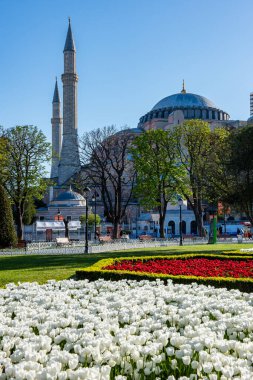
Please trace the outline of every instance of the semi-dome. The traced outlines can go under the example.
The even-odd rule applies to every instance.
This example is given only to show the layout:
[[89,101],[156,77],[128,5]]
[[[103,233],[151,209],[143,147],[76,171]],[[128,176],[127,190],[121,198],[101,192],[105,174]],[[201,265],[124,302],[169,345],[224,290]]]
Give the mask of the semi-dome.
[[152,109],[152,111],[161,109],[166,108],[173,108],[177,109],[188,108],[212,108],[217,109],[217,108],[213,102],[203,96],[191,93],[177,93],[164,98],[157,103]]

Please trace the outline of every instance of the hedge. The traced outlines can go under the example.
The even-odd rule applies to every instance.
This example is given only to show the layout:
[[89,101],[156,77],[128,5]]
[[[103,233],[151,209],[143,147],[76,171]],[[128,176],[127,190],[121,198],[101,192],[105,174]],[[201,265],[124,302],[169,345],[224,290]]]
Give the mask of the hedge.
[[75,272],[78,279],[88,279],[93,281],[102,278],[109,280],[119,280],[126,279],[141,280],[145,279],[154,280],[160,279],[166,281],[171,280],[175,283],[190,284],[188,283],[196,282],[200,284],[211,285],[217,287],[226,287],[229,289],[238,289],[242,291],[249,292],[253,292],[253,278],[214,277],[189,276],[181,275],[176,276],[168,274],[144,272],[123,271],[115,270],[107,270],[102,268],[123,260],[131,261],[132,260],[146,261],[156,259],[175,259],[202,258],[219,259],[223,260],[230,259],[236,260],[249,259],[253,259],[252,255],[239,254],[237,251],[236,254],[229,252],[231,253],[225,256],[222,254],[203,254],[199,253],[193,254],[187,254],[168,256],[152,256],[111,258],[101,260],[90,267],[84,268]]

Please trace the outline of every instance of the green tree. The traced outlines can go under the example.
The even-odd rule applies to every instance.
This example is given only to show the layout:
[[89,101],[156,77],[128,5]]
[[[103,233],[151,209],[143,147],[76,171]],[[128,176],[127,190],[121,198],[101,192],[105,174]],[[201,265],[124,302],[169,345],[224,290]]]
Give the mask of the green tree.
[[200,236],[205,236],[205,232],[204,228],[202,215],[203,211],[203,200],[207,201],[214,197],[217,202],[218,195],[216,187],[217,185],[217,176],[220,169],[220,161],[221,141],[224,141],[226,134],[226,130],[217,129],[212,132],[208,123],[201,120],[187,120],[182,124],[175,127],[175,131],[177,135],[177,147],[181,163],[187,172],[189,180],[189,194],[184,194],[195,216],[198,232]]
[[119,226],[126,214],[126,210],[132,197],[132,191],[136,175],[132,161],[129,157],[129,148],[135,136],[130,129],[123,128],[118,132],[114,126],[103,127],[84,134],[81,140],[81,158],[83,169],[81,183],[87,183],[99,190],[104,208],[104,213],[108,221],[113,224],[113,238],[118,238]]
[[[23,231],[24,217],[26,206],[26,202],[33,197],[38,199],[42,198],[49,183],[44,178],[46,175],[45,163],[49,161],[51,157],[51,150],[50,145],[46,140],[45,136],[36,126],[17,126],[3,131],[3,136],[6,142],[6,159],[3,166],[0,167],[2,183],[5,188],[15,207],[16,215],[17,234],[19,240],[23,240]],[[0,147],[0,158],[2,152]]]
[[3,186],[0,183],[0,212],[1,216],[0,221],[0,247],[2,248],[7,247],[11,245],[15,245],[17,243],[17,239],[16,232],[14,226],[13,216],[11,206],[11,204],[7,194]]
[[223,163],[223,181],[222,194],[221,198],[223,201],[232,205],[240,211],[246,214],[247,217],[253,226],[253,143],[252,145],[253,137],[253,126],[247,126],[232,131],[229,136],[226,159]]
[[157,208],[159,213],[160,236],[164,238],[164,223],[168,202],[172,202],[176,200],[178,194],[187,193],[187,188],[185,185],[187,181],[185,168],[179,164],[179,158],[176,146],[175,132],[158,129],[146,131],[135,139],[131,151],[135,168],[137,172],[137,177],[135,191],[136,196],[140,199],[140,203],[148,208]]
[[34,198],[33,197],[29,197],[26,201],[25,204],[25,208],[24,213],[23,222],[25,225],[29,225],[33,223],[35,219],[36,214],[36,210]]
[[[95,221],[96,219],[96,224],[97,226],[100,225],[101,221],[101,219],[99,215],[97,214],[90,213],[88,216],[88,226],[93,226],[95,225]],[[85,224],[86,220],[86,216],[85,215],[81,215],[80,218],[81,223],[84,224]]]

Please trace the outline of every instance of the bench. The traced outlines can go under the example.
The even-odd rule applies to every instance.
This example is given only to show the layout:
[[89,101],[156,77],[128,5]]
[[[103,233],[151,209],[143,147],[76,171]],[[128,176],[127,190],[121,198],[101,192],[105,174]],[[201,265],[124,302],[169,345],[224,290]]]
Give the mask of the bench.
[[112,242],[112,240],[111,236],[106,236],[108,235],[104,236],[100,236],[99,238],[99,242],[103,244],[106,243]]
[[27,246],[27,242],[24,240],[20,240],[17,244],[17,248],[26,248]]
[[71,244],[70,240],[66,237],[58,237],[60,238],[56,238],[56,240],[57,246],[70,245],[71,245]]
[[140,241],[149,241],[153,240],[152,236],[148,235],[140,235],[139,238]]

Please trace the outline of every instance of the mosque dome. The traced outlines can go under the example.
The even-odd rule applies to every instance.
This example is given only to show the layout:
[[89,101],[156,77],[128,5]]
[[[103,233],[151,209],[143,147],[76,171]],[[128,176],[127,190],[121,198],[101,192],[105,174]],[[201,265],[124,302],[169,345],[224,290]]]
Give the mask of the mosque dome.
[[[186,92],[183,80],[183,86],[181,92],[166,97],[157,102],[153,108],[146,114],[140,118],[138,128],[144,129],[155,128],[160,128],[169,123],[173,123],[173,118],[178,118],[180,113],[180,123],[185,120],[194,119],[199,119],[210,122],[217,121],[225,121],[229,120],[229,114],[225,112],[214,104],[212,101],[205,97],[200,95]],[[175,114],[175,111],[180,111],[179,113]]]
[[57,197],[50,202],[51,206],[60,207],[70,207],[85,206],[86,202],[84,197],[80,194],[72,190],[70,186],[69,190],[61,192]]
[[56,199],[56,201],[60,201],[60,202],[64,201],[79,200],[77,201],[84,200],[84,197],[80,194],[76,192],[75,192],[70,189],[70,190],[60,193]]
[[176,93],[178,94],[171,95],[160,100],[152,109],[152,111],[155,110],[166,108],[173,108],[177,109],[186,108],[194,108],[192,107],[201,108],[217,108],[213,102],[203,96],[198,95],[190,93]]

